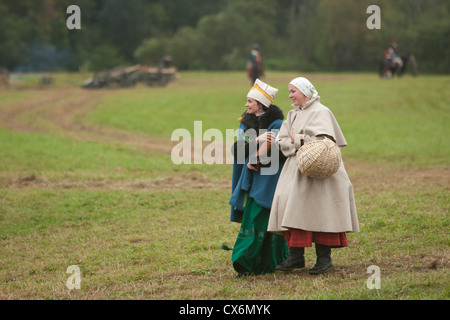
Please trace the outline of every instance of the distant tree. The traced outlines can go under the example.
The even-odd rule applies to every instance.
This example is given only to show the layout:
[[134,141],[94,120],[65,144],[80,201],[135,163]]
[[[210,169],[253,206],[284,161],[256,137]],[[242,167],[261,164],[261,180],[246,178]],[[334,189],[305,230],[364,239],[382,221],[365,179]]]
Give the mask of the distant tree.
[[182,27],[174,36],[167,41],[166,51],[165,54],[169,54],[173,59],[173,63],[179,68],[186,69],[198,69],[202,67],[202,63],[199,55],[199,51],[202,50],[203,44],[204,43],[200,42],[199,36],[192,27]]
[[[175,63],[179,62],[181,66],[194,66],[205,69],[224,69],[240,67],[245,69],[245,62],[252,43],[259,42],[262,48],[271,48],[271,42],[275,37],[275,24],[277,9],[275,0],[248,0],[246,1],[229,1],[227,6],[221,11],[217,13],[203,16],[198,22],[195,28],[181,28],[169,41],[168,53],[174,56]],[[191,64],[186,58],[182,56],[185,52],[189,52],[188,58],[193,59]]]
[[113,68],[119,66],[127,66],[128,64],[127,60],[122,57],[118,51],[118,49],[114,47],[106,45],[102,45],[94,49],[86,63],[88,64],[88,69],[95,72]]
[[145,37],[145,31],[150,27],[145,15],[146,9],[143,0],[135,0],[131,1],[125,0],[110,0],[105,2],[104,6],[99,13],[99,24],[102,36],[101,43],[106,45],[110,45],[118,50],[120,54],[128,60],[132,60],[135,49],[142,41]]
[[18,65],[26,62],[28,50],[27,44],[25,38],[26,30],[26,26],[23,25],[24,19],[20,18],[9,9],[6,4],[0,3],[0,66],[11,69]]
[[134,51],[134,56],[137,61],[142,64],[154,65],[158,64],[161,58],[165,55],[166,51],[166,44],[163,38],[150,38],[143,41],[139,47]]
[[[414,54],[422,72],[450,73],[450,57],[448,42],[450,35],[450,1],[444,0],[213,0],[0,0],[0,65],[13,69],[32,63],[42,68],[77,70],[81,68],[97,70],[113,64],[130,64],[147,61],[156,65],[165,54],[171,55],[175,64],[182,69],[243,69],[252,43],[259,43],[267,67],[277,69],[307,71],[356,70],[375,70],[392,38],[397,38],[400,54],[409,53]],[[68,30],[65,25],[67,17],[66,8],[73,4],[81,7],[81,30]],[[381,30],[369,30],[366,25],[367,15],[366,8],[373,3],[381,8]]]

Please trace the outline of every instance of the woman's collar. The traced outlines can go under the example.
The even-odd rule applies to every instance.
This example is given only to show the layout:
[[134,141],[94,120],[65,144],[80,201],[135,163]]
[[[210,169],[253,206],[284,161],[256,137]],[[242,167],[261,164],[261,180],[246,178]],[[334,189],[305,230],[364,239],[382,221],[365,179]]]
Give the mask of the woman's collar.
[[320,101],[320,96],[317,96],[313,98],[307,102],[305,104],[302,108],[302,106],[296,106],[293,104],[291,105],[294,109],[299,110],[304,110],[306,109],[315,102],[318,101],[316,102]]

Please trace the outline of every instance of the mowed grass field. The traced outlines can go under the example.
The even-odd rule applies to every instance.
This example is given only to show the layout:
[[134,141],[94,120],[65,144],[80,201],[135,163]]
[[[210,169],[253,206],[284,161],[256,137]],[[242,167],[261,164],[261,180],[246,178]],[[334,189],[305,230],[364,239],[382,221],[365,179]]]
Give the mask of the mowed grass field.
[[[332,251],[334,270],[322,276],[310,276],[307,271],[315,262],[314,247],[306,250],[306,269],[236,279],[231,263],[231,251],[222,250],[222,243],[232,248],[240,226],[229,221],[229,201],[232,167],[227,164],[172,164],[171,149],[178,141],[170,141],[174,129],[185,128],[194,134],[194,121],[202,121],[202,130],[217,128],[224,134],[227,129],[236,130],[250,84],[242,72],[182,72],[177,80],[162,88],[137,87],[127,89],[85,90],[78,87],[88,75],[72,74],[54,74],[54,84],[46,87],[39,86],[39,75],[13,75],[11,88],[0,88],[0,299],[153,299],[160,300],[247,299],[251,300],[270,299],[449,299],[449,226],[450,148],[449,143],[450,77],[425,75],[388,80],[379,79],[376,74],[299,74],[268,71],[264,80],[280,89],[275,102],[286,114],[291,109],[287,86],[291,79],[300,75],[306,76],[315,84],[323,103],[333,111],[349,144],[342,151],[345,165],[354,186],[361,232],[348,235],[350,247]],[[80,288],[69,289],[67,282],[72,275],[66,271],[72,265],[80,269]],[[367,268],[372,265],[379,267],[380,289],[370,289],[371,278]]]

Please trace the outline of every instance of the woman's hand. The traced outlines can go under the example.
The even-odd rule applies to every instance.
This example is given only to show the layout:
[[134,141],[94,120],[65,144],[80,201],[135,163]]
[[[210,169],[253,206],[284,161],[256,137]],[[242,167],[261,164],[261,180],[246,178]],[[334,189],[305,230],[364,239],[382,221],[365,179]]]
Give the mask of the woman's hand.
[[248,169],[252,170],[253,171],[259,171],[259,166],[257,165],[253,166],[249,161],[247,164]]
[[256,143],[260,143],[265,142],[273,143],[275,141],[276,135],[276,134],[270,131],[268,131],[261,135],[256,138]]
[[297,133],[294,133],[290,134],[291,139],[291,143],[294,143],[296,135],[297,135]]

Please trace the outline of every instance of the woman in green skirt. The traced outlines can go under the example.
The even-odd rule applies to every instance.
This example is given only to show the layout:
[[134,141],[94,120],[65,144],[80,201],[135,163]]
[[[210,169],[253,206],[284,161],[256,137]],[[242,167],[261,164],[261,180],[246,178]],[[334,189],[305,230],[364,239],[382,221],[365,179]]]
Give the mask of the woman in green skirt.
[[241,227],[233,249],[232,258],[233,267],[238,272],[238,276],[254,274],[256,275],[274,272],[277,265],[285,260],[289,254],[284,236],[267,232],[267,228],[273,197],[279,176],[285,159],[281,152],[272,143],[283,122],[284,116],[282,110],[272,103],[278,90],[257,79],[247,95],[246,110],[239,120],[238,138],[233,147],[234,159],[232,181],[232,193],[229,203],[231,207],[230,221],[241,223]]

